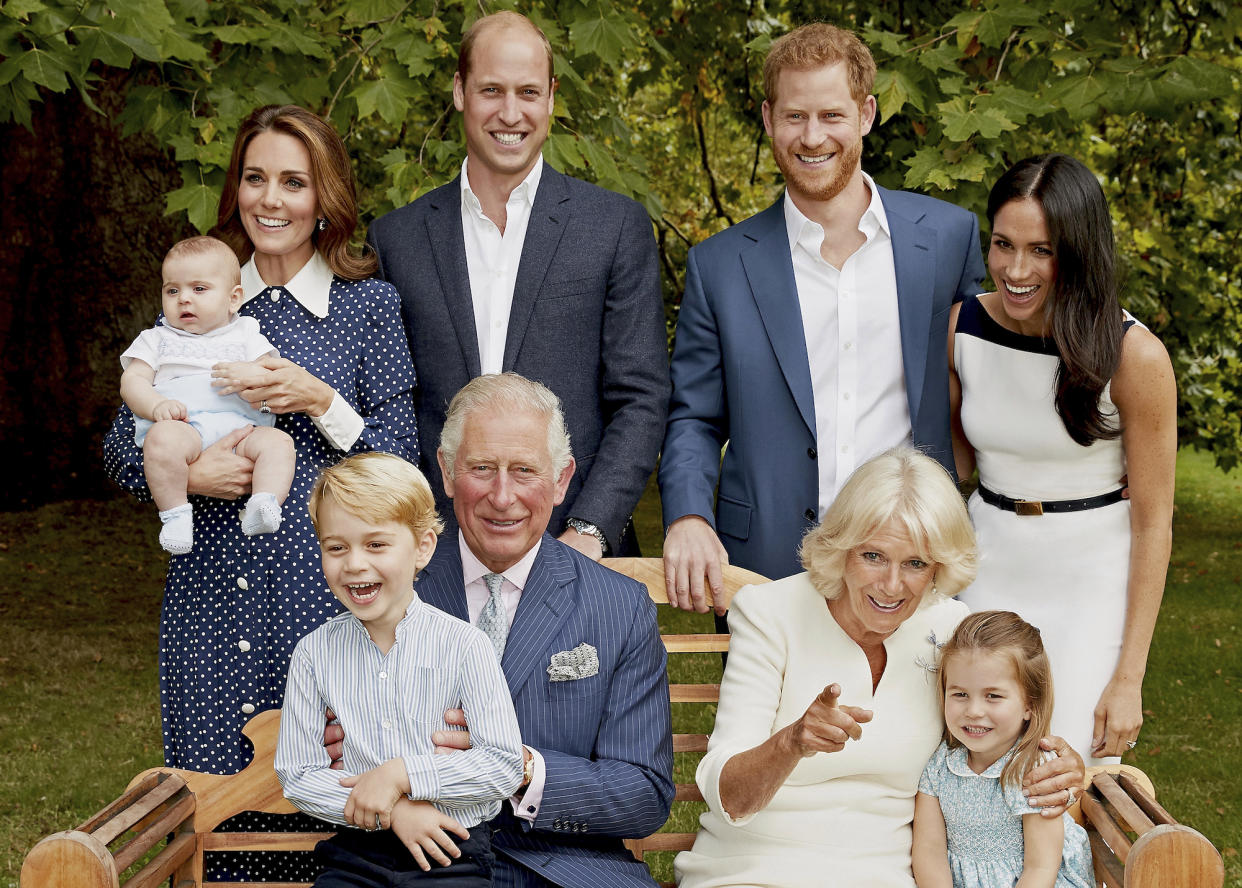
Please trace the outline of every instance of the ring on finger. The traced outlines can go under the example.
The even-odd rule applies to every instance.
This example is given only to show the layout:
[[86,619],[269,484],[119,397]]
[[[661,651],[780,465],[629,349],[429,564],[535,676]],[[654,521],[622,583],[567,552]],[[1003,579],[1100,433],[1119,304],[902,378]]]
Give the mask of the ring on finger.
[[259,412],[266,415],[271,413],[271,409],[269,407],[266,398],[261,403],[259,410]]
[[1077,797],[1072,788],[1067,788],[1066,790],[1067,794],[1066,807],[1073,805]]

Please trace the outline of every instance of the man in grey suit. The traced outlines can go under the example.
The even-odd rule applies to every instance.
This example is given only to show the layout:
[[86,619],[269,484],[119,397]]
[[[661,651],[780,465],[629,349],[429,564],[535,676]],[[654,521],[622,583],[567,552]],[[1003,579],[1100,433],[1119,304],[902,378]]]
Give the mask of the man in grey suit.
[[379,256],[379,274],[398,288],[418,379],[416,405],[423,468],[436,491],[441,514],[452,529],[453,517],[434,457],[449,400],[469,380],[481,374],[514,371],[544,384],[560,397],[578,462],[565,499],[552,515],[550,529],[566,543],[596,559],[603,554],[634,554],[632,534],[623,532],[657,459],[666,415],[669,384],[658,261],[650,219],[637,202],[562,174],[541,161],[556,89],[550,44],[536,25],[517,13],[503,12],[478,19],[463,36],[453,91],[454,103],[463,118],[467,151],[460,178],[375,221],[367,238]]
[[763,118],[787,191],[773,206],[691,249],[672,362],[673,391],[659,477],[667,535],[663,554],[671,604],[704,611],[704,583],[720,594],[722,562],[734,563],[777,579],[801,570],[796,551],[804,531],[816,524],[852,471],[872,456],[906,441],[926,451],[952,472],[947,361],[947,325],[951,303],[980,291],[983,267],[975,215],[927,196],[881,189],[861,168],[862,142],[875,120],[874,62],[867,47],[854,35],[823,22],[803,26],[775,41],[765,62]]

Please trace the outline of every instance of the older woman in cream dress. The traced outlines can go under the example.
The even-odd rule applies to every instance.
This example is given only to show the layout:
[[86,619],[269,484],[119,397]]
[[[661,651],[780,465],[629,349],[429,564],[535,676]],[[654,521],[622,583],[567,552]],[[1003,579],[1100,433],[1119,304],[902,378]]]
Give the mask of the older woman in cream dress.
[[[975,542],[969,519],[955,485],[940,465],[910,448],[898,448],[869,461],[851,477],[820,525],[803,539],[802,560],[807,572],[771,584],[743,589],[734,599],[729,620],[732,638],[716,723],[696,780],[708,804],[694,848],[676,858],[681,888],[736,886],[866,885],[870,888],[911,888],[911,825],[918,778],[942,734],[934,671],[937,650],[968,610],[953,598],[975,575]],[[1033,772],[1037,802],[1058,813],[1082,778],[1081,760],[1057,737],[1044,742],[1064,756]]]

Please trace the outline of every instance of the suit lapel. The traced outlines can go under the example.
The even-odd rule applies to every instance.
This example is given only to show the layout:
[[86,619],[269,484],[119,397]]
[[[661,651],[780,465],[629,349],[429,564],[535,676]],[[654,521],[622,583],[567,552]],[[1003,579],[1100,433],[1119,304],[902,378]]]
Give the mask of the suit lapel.
[[565,549],[545,533],[520,600],[507,640],[502,665],[511,695],[515,698],[537,666],[542,666],[548,645],[568,616],[573,603],[572,585],[577,577],[577,571]]
[[746,236],[754,242],[741,249],[740,257],[767,335],[791,394],[812,437],[816,435],[814,405],[807,348],[784,216],[783,197],[756,218],[756,224]]
[[415,590],[420,600],[464,621],[469,621],[457,535],[453,534],[442,536],[438,541],[436,550],[431,560],[417,577]]
[[570,198],[564,175],[555,170],[545,162],[541,174],[524,241],[514,289],[502,367],[507,371],[514,368],[536,302],[570,216]]
[[918,414],[926,371],[935,280],[936,232],[930,226],[919,224],[923,218],[911,219],[892,207],[891,191],[879,188],[891,234],[898,302],[903,363],[912,428],[918,428]]
[[470,377],[479,376],[481,367],[462,225],[460,187],[460,176],[447,186],[430,195],[432,212],[427,214],[425,223],[442,291]]

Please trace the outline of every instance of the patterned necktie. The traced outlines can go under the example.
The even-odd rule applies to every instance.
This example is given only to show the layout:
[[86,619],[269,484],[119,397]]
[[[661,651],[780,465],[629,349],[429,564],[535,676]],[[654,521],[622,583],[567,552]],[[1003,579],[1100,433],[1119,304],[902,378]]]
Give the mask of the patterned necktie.
[[509,629],[506,610],[501,597],[502,575],[494,573],[486,573],[483,578],[490,595],[478,618],[476,626],[486,634],[494,646],[498,660],[502,660]]

